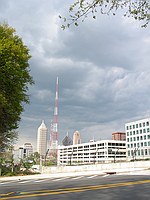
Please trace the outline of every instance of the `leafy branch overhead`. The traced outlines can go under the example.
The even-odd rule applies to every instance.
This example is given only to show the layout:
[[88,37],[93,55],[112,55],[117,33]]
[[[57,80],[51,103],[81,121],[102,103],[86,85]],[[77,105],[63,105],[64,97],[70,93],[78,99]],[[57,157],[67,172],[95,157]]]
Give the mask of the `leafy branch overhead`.
[[63,29],[68,28],[73,24],[78,27],[79,22],[82,21],[82,22],[89,16],[90,16],[94,19],[96,19],[96,15],[98,11],[102,14],[111,15],[109,14],[116,15],[116,13],[119,9],[123,10],[123,15],[126,17],[131,17],[135,19],[136,20],[142,21],[142,27],[146,27],[149,23],[150,19],[150,0],[78,0],[74,2],[74,4],[70,6],[69,11],[69,16],[68,18],[60,16],[59,16],[63,21],[64,23],[61,28]]

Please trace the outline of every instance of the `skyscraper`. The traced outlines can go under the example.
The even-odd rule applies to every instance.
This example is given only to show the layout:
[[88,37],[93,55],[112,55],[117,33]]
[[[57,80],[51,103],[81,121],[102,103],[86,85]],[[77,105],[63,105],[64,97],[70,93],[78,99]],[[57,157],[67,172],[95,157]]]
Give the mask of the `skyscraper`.
[[74,144],[73,143],[72,139],[69,137],[68,132],[67,134],[62,141],[62,145],[67,146]]
[[38,127],[37,142],[37,152],[44,158],[46,154],[47,148],[47,136],[48,130],[43,120],[42,122],[39,128]]
[[73,145],[77,144],[81,144],[81,139],[79,131],[75,131],[75,133],[73,135]]

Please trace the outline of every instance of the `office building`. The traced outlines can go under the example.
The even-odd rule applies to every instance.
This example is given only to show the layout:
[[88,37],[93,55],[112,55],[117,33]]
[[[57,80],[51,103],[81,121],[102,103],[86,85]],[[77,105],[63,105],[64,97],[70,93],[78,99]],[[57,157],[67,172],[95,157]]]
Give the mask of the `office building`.
[[150,158],[150,118],[146,118],[141,120],[135,121],[128,123],[125,124],[126,137],[127,147],[127,154],[128,160],[144,159],[149,158]]

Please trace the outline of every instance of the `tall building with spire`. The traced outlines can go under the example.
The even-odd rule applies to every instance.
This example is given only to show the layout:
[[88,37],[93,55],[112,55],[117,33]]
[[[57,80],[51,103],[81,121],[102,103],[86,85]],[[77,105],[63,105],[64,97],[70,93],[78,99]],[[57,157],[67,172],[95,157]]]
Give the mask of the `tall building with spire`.
[[64,146],[68,146],[73,144],[73,141],[69,136],[67,131],[67,134],[62,141],[62,145]]
[[48,130],[44,122],[44,119],[38,129],[37,138],[37,152],[44,158],[46,154],[47,148],[47,138]]

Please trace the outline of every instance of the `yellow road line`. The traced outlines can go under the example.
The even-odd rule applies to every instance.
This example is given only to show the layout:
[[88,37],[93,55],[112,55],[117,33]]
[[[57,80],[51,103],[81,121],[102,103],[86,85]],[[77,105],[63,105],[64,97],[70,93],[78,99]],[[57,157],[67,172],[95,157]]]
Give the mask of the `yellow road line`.
[[0,194],[0,196],[8,196],[12,194],[14,194],[14,192],[10,192],[5,194]]
[[34,193],[38,192],[36,193],[45,192],[55,192],[64,191],[77,190],[83,188],[81,189],[85,189],[89,188],[89,187],[94,189],[95,188],[104,187],[102,188],[109,187],[123,186],[121,185],[126,186],[127,183],[127,186],[131,184],[131,185],[138,184],[146,183],[146,181],[147,181],[149,184],[150,180],[145,180],[144,181],[130,182],[117,183],[113,184],[100,185],[92,186],[84,186],[72,188],[63,188],[52,190],[39,190],[26,192],[22,192],[19,194],[27,194]]
[[[91,186],[84,186],[73,188],[65,188],[53,190],[43,190],[35,191],[25,192],[19,193],[23,195],[7,197],[2,197],[1,200],[8,199],[13,199],[26,198],[40,196],[46,196],[51,195],[62,194],[74,192],[83,192],[89,190],[97,190],[109,188],[120,187],[134,185],[141,184],[150,183],[150,180],[141,180],[143,181],[127,182],[118,183],[110,184],[101,185]],[[32,194],[30,193],[32,192]]]

